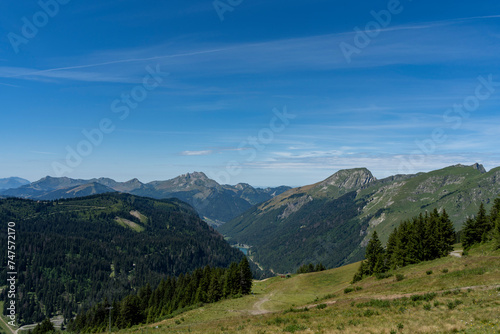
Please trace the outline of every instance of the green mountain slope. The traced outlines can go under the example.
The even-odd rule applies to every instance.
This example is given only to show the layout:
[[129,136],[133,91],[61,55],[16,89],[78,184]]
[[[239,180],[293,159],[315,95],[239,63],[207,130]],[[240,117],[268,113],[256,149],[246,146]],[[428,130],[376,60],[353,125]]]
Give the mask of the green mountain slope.
[[382,241],[386,241],[393,228],[403,220],[411,218],[422,210],[445,209],[454,223],[457,230],[461,228],[466,219],[476,214],[482,201],[489,210],[495,198],[500,194],[500,168],[496,168],[486,172],[481,165],[476,164],[471,166],[458,165],[427,173],[422,173],[405,180],[389,182],[360,190],[357,197],[365,199],[368,203],[363,209],[360,218],[370,218],[370,228],[378,231]]
[[[381,279],[370,277],[352,285],[351,280],[360,263],[353,264],[330,270],[307,274],[294,275],[290,278],[275,277],[254,283],[252,295],[209,304],[157,323],[137,326],[119,333],[212,333],[340,333],[479,333],[499,333],[500,321],[498,317],[498,302],[500,266],[500,252],[489,243],[472,247],[468,256],[460,257],[450,256],[405,267],[392,272],[393,276]],[[404,279],[397,281],[398,275]]]
[[[194,209],[187,204],[177,200],[156,200],[125,194],[112,193],[81,198],[55,201],[36,201],[17,199],[0,199],[0,221],[15,222],[16,238],[16,269],[18,273],[17,286],[20,306],[18,316],[22,323],[31,323],[60,312],[68,319],[74,315],[80,305],[87,305],[107,298],[111,300],[122,297],[134,289],[149,283],[154,286],[164,277],[185,273],[206,265],[224,267],[242,258],[243,254],[238,250],[229,246],[218,233],[200,219]],[[0,246],[6,248],[7,228],[0,231]],[[6,268],[0,272],[0,279],[6,282]],[[7,252],[2,252],[2,262],[7,264]]]
[[321,262],[328,267],[333,267],[359,260],[362,256],[372,230],[377,230],[382,241],[386,241],[391,231],[402,221],[417,215],[423,210],[446,209],[457,229],[461,227],[466,218],[475,214],[481,202],[489,205],[500,193],[500,167],[487,172],[480,164],[470,166],[458,165],[427,173],[412,175],[399,175],[380,180],[375,179],[367,169],[342,170],[323,181],[313,185],[292,189],[274,198],[255,207],[219,228],[222,233],[233,241],[250,245],[252,259],[263,267],[278,272],[294,272],[300,265],[310,262]]

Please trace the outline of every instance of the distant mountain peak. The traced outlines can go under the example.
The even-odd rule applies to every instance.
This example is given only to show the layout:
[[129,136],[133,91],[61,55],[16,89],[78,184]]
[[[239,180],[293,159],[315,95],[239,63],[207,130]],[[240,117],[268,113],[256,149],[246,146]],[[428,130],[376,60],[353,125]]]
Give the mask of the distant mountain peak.
[[66,177],[55,177],[47,176],[33,183],[32,182],[30,186],[35,189],[53,190],[58,189],[66,188],[84,184],[89,182],[84,180],[78,179],[73,179]]
[[183,174],[173,179],[172,180],[174,185],[181,185],[185,186],[188,185],[192,185],[201,186],[201,185],[209,187],[216,187],[220,185],[215,181],[209,178],[208,178],[206,174],[202,172],[196,172],[195,170],[195,172]]
[[479,171],[483,174],[487,172],[483,165],[478,163],[474,163],[476,164],[472,165],[473,168]]
[[195,171],[191,173],[187,173],[180,176],[181,177],[188,178],[201,179],[205,180],[209,180],[209,179],[206,174],[202,172],[197,172]]
[[123,183],[127,184],[143,184],[136,178],[134,178],[132,179]]
[[245,183],[239,183],[234,186],[234,187],[239,190],[243,190],[245,189],[252,188],[249,184]]
[[471,167],[481,172],[482,174],[487,173],[487,172],[483,165],[478,163],[474,163],[473,165],[468,165],[458,164],[450,167],[466,168],[470,168]]
[[358,189],[367,185],[377,180],[367,168],[357,168],[353,169],[348,169],[340,170],[325,180],[318,185],[322,187],[329,186],[334,186],[343,189]]
[[17,188],[31,183],[27,180],[22,178],[16,177],[10,177],[8,178],[4,178],[0,179],[0,190],[6,189]]

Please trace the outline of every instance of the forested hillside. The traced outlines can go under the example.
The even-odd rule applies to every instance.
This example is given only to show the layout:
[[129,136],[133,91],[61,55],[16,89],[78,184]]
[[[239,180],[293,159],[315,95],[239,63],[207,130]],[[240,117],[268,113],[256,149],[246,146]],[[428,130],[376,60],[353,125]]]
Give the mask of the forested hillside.
[[458,232],[469,217],[475,216],[482,202],[488,210],[500,192],[500,167],[487,171],[480,164],[469,166],[457,165],[426,173],[411,175],[398,175],[378,180],[365,168],[361,168],[339,171],[323,181],[310,185],[289,190],[257,206],[220,227],[220,231],[233,242],[249,245],[251,259],[258,263],[266,269],[271,269],[277,272],[295,272],[302,264],[321,262],[329,268],[361,260],[372,232],[377,231],[381,242],[385,244],[393,230],[402,222],[426,211],[430,212],[437,208],[440,213],[445,209]]
[[80,179],[73,179],[66,177],[52,177],[48,176],[32,183],[28,181],[10,189],[8,185],[2,188],[2,182],[0,178],[0,197],[16,197],[37,200],[50,200],[81,197],[117,191],[144,197],[159,199],[176,198],[186,202],[195,208],[202,218],[210,224],[217,226],[239,215],[254,205],[265,201],[291,188],[285,186],[270,188],[255,188],[247,184],[241,183],[234,185],[222,185],[211,179],[201,172],[194,172],[181,175],[175,178],[164,181],[154,181],[144,184],[137,179],[133,179],[126,182],[120,182],[107,178],[96,178],[88,180]]
[[[156,289],[152,289],[149,284],[139,289],[138,293],[130,294],[120,301],[111,302],[106,300],[86,310],[82,310],[68,325],[68,329],[73,332],[102,332],[110,325],[116,328],[127,328],[140,323],[151,323],[173,314],[208,303],[213,303],[222,299],[235,298],[250,294],[252,286],[252,275],[248,261],[245,256],[239,264],[232,262],[229,268],[212,268],[208,266],[197,269],[193,272],[177,277],[170,277],[160,283]],[[105,311],[112,307],[110,316],[113,322],[109,323],[108,312]]]
[[[121,298],[137,288],[149,284],[155,287],[166,275],[177,276],[207,265],[215,267],[227,267],[231,262],[240,261],[243,255],[240,251],[229,246],[220,235],[199,218],[193,208],[177,200],[154,200],[126,194],[106,194],[70,200],[36,202],[31,200],[13,199],[0,199],[0,220],[4,222],[13,221],[16,225],[16,263],[18,274],[18,316],[21,324],[37,322],[60,311],[67,320],[74,316],[80,305]],[[6,228],[0,231],[1,247],[6,248]],[[7,273],[3,268],[0,279],[5,282]],[[6,263],[7,252],[2,252],[2,262]]]

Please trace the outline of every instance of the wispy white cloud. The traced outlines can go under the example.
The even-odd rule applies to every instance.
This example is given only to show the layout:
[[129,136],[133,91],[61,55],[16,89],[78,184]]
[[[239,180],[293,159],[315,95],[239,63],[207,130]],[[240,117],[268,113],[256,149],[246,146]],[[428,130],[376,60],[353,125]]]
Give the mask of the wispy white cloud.
[[214,154],[212,150],[204,150],[202,151],[184,151],[180,153],[181,155],[186,156],[201,156]]
[[[160,45],[142,49],[130,50],[113,50],[92,55],[95,62],[42,69],[7,67],[0,67],[0,77],[14,79],[38,80],[44,78],[85,81],[124,81],[144,70],[144,66],[153,62],[186,75],[221,75],[241,73],[255,73],[265,71],[322,70],[333,70],[343,68],[385,66],[391,64],[448,62],[452,59],[476,59],[493,60],[500,51],[500,45],[491,43],[490,36],[486,35],[479,29],[472,31],[462,23],[473,20],[499,19],[500,15],[490,15],[390,27],[382,30],[382,34],[357,57],[356,61],[348,66],[339,48],[341,42],[352,41],[354,31],[315,36],[267,41],[258,43],[240,43],[228,44],[216,43],[202,47],[185,42],[177,51],[172,51],[172,45]],[[86,58],[74,58],[72,63],[77,63]],[[490,34],[499,33],[490,28]],[[476,52],[487,48],[489,52]],[[461,42],[456,44],[457,35]]]
[[329,151],[308,151],[301,153],[298,154],[291,152],[286,151],[282,152],[273,152],[274,156],[282,158],[299,159],[312,158],[323,157],[340,156],[348,153],[343,151],[337,150],[331,150]]
[[11,84],[3,83],[0,82],[0,85],[6,86],[19,88],[21,86]]
[[466,154],[444,154],[422,155],[417,156],[409,154],[377,154],[371,155],[365,154],[345,155],[341,157],[328,157],[287,159],[279,159],[267,161],[257,161],[244,164],[244,168],[254,169],[277,170],[287,171],[294,174],[295,171],[314,170],[319,174],[324,173],[325,177],[341,169],[347,169],[364,167],[369,169],[377,178],[382,178],[402,173],[411,173],[426,172],[461,163],[465,165],[471,165],[477,162],[487,164],[486,168],[493,168],[500,165],[500,155],[493,157],[486,154],[470,153]]
[[30,151],[30,153],[32,153],[44,155],[56,155],[58,154],[53,152],[37,151]]

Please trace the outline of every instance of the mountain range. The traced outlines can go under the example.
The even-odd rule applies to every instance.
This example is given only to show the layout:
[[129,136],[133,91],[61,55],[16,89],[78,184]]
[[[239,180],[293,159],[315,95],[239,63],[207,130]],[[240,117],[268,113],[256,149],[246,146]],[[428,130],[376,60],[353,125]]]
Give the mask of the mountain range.
[[10,177],[8,178],[4,178],[0,179],[0,190],[8,189],[12,188],[16,188],[31,183],[28,180],[17,177]]
[[118,182],[108,178],[86,180],[78,179],[45,177],[38,181],[12,189],[0,191],[0,196],[47,200],[78,197],[111,192],[121,192],[158,199],[177,198],[193,206],[202,218],[225,235],[229,242],[250,245],[250,258],[263,269],[278,272],[293,272],[304,263],[321,262],[328,267],[335,267],[362,259],[371,231],[376,230],[384,243],[390,233],[401,221],[409,219],[423,212],[435,209],[447,211],[457,230],[461,228],[466,218],[475,214],[481,202],[488,208],[500,192],[500,167],[487,171],[480,163],[471,166],[457,165],[426,173],[407,175],[397,175],[378,180],[366,167],[339,171],[323,181],[302,187],[255,188],[247,184],[221,185],[200,172],[188,173],[169,180],[143,183],[136,179],[125,182]]
[[487,172],[481,164],[469,166],[457,165],[430,172],[411,175],[399,175],[377,180],[367,168],[341,170],[325,180],[318,183],[289,190],[253,208],[220,227],[219,231],[231,241],[249,245],[251,258],[262,267],[277,272],[294,272],[300,265],[312,262],[321,262],[328,267],[335,267],[362,259],[371,231],[376,230],[382,241],[386,241],[391,231],[403,221],[411,218],[423,212],[436,209],[447,211],[457,230],[461,228],[465,220],[476,213],[482,202],[488,208],[500,193],[500,167]]
[[237,216],[257,204],[265,201],[291,188],[284,186],[273,188],[255,188],[247,184],[241,183],[234,185],[221,185],[209,178],[203,172],[195,172],[181,175],[173,179],[143,183],[136,178],[125,182],[118,182],[109,178],[96,178],[88,180],[63,177],[56,178],[48,176],[32,183],[24,184],[0,191],[0,196],[7,197],[15,197],[38,200],[51,200],[80,197],[111,192],[120,192],[157,199],[178,198],[192,205],[209,224],[217,226]]

